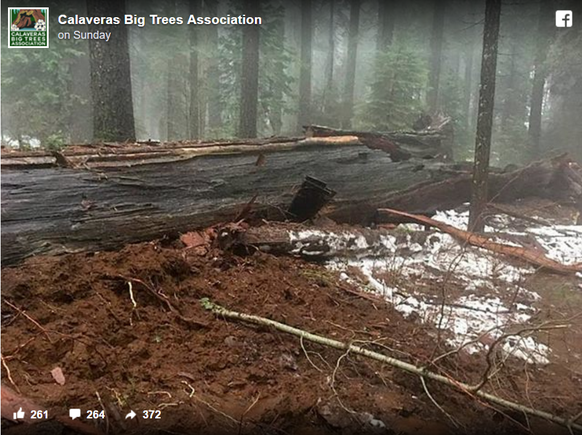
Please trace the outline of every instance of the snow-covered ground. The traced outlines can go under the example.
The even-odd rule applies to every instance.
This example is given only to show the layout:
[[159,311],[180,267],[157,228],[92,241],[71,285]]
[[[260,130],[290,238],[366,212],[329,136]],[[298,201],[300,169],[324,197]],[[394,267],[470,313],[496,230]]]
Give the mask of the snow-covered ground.
[[[537,364],[548,364],[551,351],[546,345],[537,342],[530,331],[508,336],[507,331],[517,331],[522,327],[532,326],[527,323],[536,312],[533,303],[541,296],[523,287],[524,279],[535,271],[532,266],[511,264],[507,259],[478,248],[462,246],[447,234],[435,232],[423,237],[414,237],[414,233],[423,228],[413,224],[399,226],[400,235],[384,235],[373,244],[381,250],[376,250],[373,257],[362,255],[342,257],[341,252],[348,247],[364,253],[368,242],[365,237],[339,231],[335,234],[324,232],[316,236],[325,235],[337,256],[327,262],[327,267],[341,272],[342,278],[384,297],[406,316],[413,315],[421,321],[431,323],[447,333],[449,345],[456,347],[463,346],[467,352],[485,351],[492,342],[506,334],[499,346],[506,354]],[[532,240],[544,249],[548,257],[566,264],[582,262],[582,225],[529,226],[516,231],[509,216],[495,216],[487,230],[498,233],[496,240],[509,245],[519,245],[519,239]],[[461,229],[466,229],[469,213],[439,212],[434,218]],[[304,242],[319,230],[304,230],[293,235],[292,240],[300,251]],[[367,284],[353,274],[354,267],[367,278]],[[399,276],[397,280],[386,280],[386,276]],[[448,292],[447,287],[454,288],[456,292]],[[442,293],[446,296],[442,304]],[[512,238],[506,240],[504,234]]]

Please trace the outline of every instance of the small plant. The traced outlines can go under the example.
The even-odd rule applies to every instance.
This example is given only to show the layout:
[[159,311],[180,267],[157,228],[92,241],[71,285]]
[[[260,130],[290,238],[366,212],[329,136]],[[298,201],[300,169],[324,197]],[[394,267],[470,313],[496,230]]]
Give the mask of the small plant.
[[46,142],[45,148],[49,150],[58,150],[64,147],[65,147],[65,139],[63,134],[59,130],[59,132],[51,134],[47,137]]

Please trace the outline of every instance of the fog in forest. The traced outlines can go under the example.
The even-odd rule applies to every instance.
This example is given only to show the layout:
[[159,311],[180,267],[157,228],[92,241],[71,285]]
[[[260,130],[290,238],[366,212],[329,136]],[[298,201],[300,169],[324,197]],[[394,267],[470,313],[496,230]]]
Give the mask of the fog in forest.
[[[114,25],[112,40],[118,40],[127,32],[127,47],[119,43],[120,56],[111,62],[122,63],[128,49],[130,78],[119,77],[119,83],[130,82],[129,88],[117,94],[121,104],[114,118],[127,118],[126,124],[134,124],[136,139],[163,141],[302,134],[301,125],[316,124],[346,129],[379,131],[410,130],[421,114],[449,116],[453,119],[455,160],[472,160],[475,139],[485,2],[464,0],[402,1],[355,0],[347,1],[313,0],[296,1],[264,0],[260,2],[200,1],[130,2],[114,7],[109,15],[133,14],[145,18],[145,26]],[[581,160],[582,114],[582,27],[575,21],[571,28],[555,28],[555,9],[569,9],[580,16],[581,2],[508,0],[502,2],[497,68],[491,163],[495,165],[522,164],[537,158],[566,151]],[[2,49],[2,137],[4,146],[58,148],[68,144],[120,139],[105,127],[95,132],[95,102],[92,96],[90,43],[86,40],[58,40],[58,32],[95,31],[83,25],[60,25],[57,16],[91,16],[87,9],[107,8],[108,1],[95,6],[90,2],[50,1],[50,49],[39,50]],[[151,25],[150,14],[169,17],[254,15],[252,11],[262,18],[262,25]],[[240,80],[246,66],[244,32],[259,34],[250,43],[258,44],[258,87]],[[256,99],[256,118],[247,121],[257,129],[241,130],[241,105]],[[2,32],[6,32],[7,19],[2,20]]]

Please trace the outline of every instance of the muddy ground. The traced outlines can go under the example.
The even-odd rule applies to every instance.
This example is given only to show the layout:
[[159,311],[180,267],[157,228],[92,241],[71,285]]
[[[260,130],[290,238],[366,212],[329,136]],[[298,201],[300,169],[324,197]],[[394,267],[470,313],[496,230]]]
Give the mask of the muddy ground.
[[[2,383],[48,409],[50,416],[68,416],[68,406],[83,409],[83,422],[106,433],[146,434],[150,433],[325,434],[371,433],[398,434],[441,434],[464,433],[496,434],[569,432],[546,422],[492,406],[428,380],[429,398],[419,378],[382,364],[308,342],[277,331],[218,318],[203,309],[199,300],[204,297],[232,310],[259,315],[338,340],[349,341],[421,366],[449,349],[439,342],[434,328],[403,317],[386,304],[353,294],[354,288],[323,266],[288,257],[277,257],[259,252],[241,256],[216,250],[204,254],[160,241],[124,247],[121,251],[32,258],[23,265],[2,270],[2,356]],[[536,368],[518,361],[508,364],[487,391],[564,416],[580,411],[582,373],[556,364]],[[475,384],[485,369],[484,356],[460,353],[441,360],[433,370]],[[32,426],[2,420],[3,433],[77,433],[55,421]],[[566,316],[580,307],[579,302],[559,305],[549,301],[545,316]],[[582,340],[570,337],[565,353],[580,361]],[[93,421],[85,419],[86,410],[106,410],[106,418]],[[161,410],[161,420],[142,420],[142,410]],[[538,278],[552,291],[560,288],[552,275]],[[123,419],[131,409],[139,413],[135,420]],[[50,373],[60,367],[64,379]]]

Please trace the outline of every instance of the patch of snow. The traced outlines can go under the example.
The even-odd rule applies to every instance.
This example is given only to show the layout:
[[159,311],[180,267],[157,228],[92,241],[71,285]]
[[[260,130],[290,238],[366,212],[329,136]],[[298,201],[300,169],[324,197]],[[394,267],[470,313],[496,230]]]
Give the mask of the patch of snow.
[[[398,227],[409,233],[405,238],[385,236],[381,242],[386,252],[374,257],[358,256],[340,259],[335,257],[326,264],[329,268],[341,271],[341,278],[357,285],[349,276],[348,267],[358,268],[368,280],[365,290],[384,296],[405,318],[414,314],[421,322],[427,322],[452,333],[448,339],[449,344],[456,347],[464,346],[469,352],[486,351],[487,345],[482,342],[500,339],[508,327],[527,323],[537,311],[531,304],[540,299],[539,295],[521,287],[525,277],[534,272],[534,268],[527,265],[517,266],[509,263],[506,259],[481,249],[469,246],[462,246],[447,233],[435,232],[420,242],[410,234],[424,229],[423,225],[408,224]],[[548,257],[567,264],[582,262],[582,225],[562,225],[550,227],[531,227],[519,232],[510,228],[512,218],[502,215],[491,218],[485,231],[495,231],[501,235],[533,237],[547,252]],[[412,294],[403,288],[387,285],[380,276],[395,271],[398,276],[436,280],[450,279],[464,288],[464,295],[447,299],[444,306],[434,300],[438,295],[415,289]],[[508,356],[519,358],[530,363],[545,364],[549,362],[550,348],[531,337],[511,336],[505,338],[500,345],[501,350]],[[435,214],[434,219],[465,230],[468,222],[468,212],[442,211]],[[339,253],[348,245],[364,251],[367,243],[365,237],[351,242],[350,236],[341,235],[329,244]],[[514,295],[514,299],[519,297],[519,302],[505,303],[497,295]],[[499,237],[495,241],[511,246],[520,246],[518,242]],[[582,271],[576,275],[582,279]],[[487,334],[487,340],[481,340]]]

